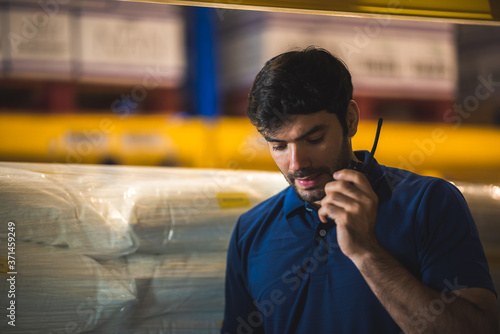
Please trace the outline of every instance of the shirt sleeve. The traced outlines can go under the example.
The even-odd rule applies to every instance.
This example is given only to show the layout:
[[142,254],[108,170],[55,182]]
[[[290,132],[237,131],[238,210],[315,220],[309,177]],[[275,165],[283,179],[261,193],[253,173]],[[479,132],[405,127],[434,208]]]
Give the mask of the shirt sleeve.
[[423,283],[440,292],[445,292],[472,287],[479,287],[489,289],[496,293],[491,278],[488,265],[475,223],[465,200],[463,196],[455,186],[444,180],[437,180],[432,182],[426,190],[419,207],[417,220],[416,233],[422,279]]
[[244,267],[246,262],[240,248],[238,246],[239,235],[238,234],[241,217],[237,223],[230,240],[228,251],[226,272],[225,285],[225,306],[224,317],[221,334],[249,333],[256,334],[265,333],[262,326],[257,327],[252,326],[256,323],[255,318],[262,316],[254,304],[253,299],[247,289],[247,281]]

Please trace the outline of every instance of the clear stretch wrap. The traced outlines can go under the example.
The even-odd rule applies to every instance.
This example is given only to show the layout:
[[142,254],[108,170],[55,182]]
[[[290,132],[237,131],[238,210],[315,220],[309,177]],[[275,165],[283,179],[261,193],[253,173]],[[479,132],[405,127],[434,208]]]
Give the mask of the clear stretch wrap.
[[220,334],[220,328],[222,324],[220,320],[214,320],[223,318],[223,311],[217,312],[189,312],[171,313],[164,315],[148,318],[141,321],[131,328],[129,334]]
[[[229,173],[222,179],[218,179],[216,174],[199,177],[193,175],[188,178],[184,178],[172,180],[159,179],[151,184],[144,184],[135,188],[137,201],[134,203],[131,215],[133,219],[132,228],[139,241],[139,252],[158,254],[186,253],[198,251],[205,252],[225,251],[237,217],[254,205],[269,197],[286,186],[282,178],[273,181],[269,174],[254,173],[240,174]],[[199,243],[201,237],[204,243]]]
[[[17,264],[16,289],[16,328],[8,326],[6,321],[0,322],[0,333],[87,333],[102,334],[153,333],[218,333],[222,319],[226,252],[230,235],[239,216],[253,206],[288,186],[281,173],[241,171],[111,166],[12,163],[0,163],[0,266],[7,263],[8,222],[15,223],[15,253]],[[0,301],[6,301],[8,275],[4,269],[0,274]],[[1,304],[0,316],[4,320],[7,304]]]
[[137,304],[135,282],[130,278],[118,275],[88,256],[69,252],[65,249],[28,242],[18,241],[16,245],[16,269],[17,275],[8,275],[7,278],[15,276],[15,298],[9,300],[15,300],[16,311],[15,316],[15,328],[6,324],[4,312],[8,306],[7,290],[12,288],[4,283],[7,279],[3,278],[0,284],[0,305],[2,312],[1,333],[78,333],[92,330],[100,326],[111,318],[115,321],[123,321],[131,314],[132,306]]
[[500,262],[500,186],[491,184],[478,184],[462,182],[456,182],[456,185],[463,194],[467,202],[478,229],[483,246],[490,257],[494,255]]
[[188,254],[162,255],[152,256],[134,255],[128,256],[130,276],[138,275],[136,280],[140,281],[141,270],[146,269],[146,273],[153,273],[148,280],[138,284],[138,292],[142,298],[137,312],[133,315],[140,318],[146,318],[174,312],[188,312],[221,311],[224,306],[224,297],[223,290],[226,261],[226,252],[207,253],[198,252]]
[[[111,258],[121,256],[135,251],[138,246],[130,227],[129,220],[122,216],[113,205],[116,194],[103,187],[106,183],[96,175],[94,182],[89,183],[80,181],[78,175],[60,165],[37,165],[42,171],[37,171],[35,166],[19,164],[1,164],[0,169],[0,212],[1,224],[7,224],[8,220],[16,223],[17,240],[37,242],[49,245],[69,248],[70,252],[87,255],[99,258]],[[59,174],[58,171],[64,169],[68,174]],[[34,170],[21,169],[24,165]],[[0,234],[7,231],[5,227]]]

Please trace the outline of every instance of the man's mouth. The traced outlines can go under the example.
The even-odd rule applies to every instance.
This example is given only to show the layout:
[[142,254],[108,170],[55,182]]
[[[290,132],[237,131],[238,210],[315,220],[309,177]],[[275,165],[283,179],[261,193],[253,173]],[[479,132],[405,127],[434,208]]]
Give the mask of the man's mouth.
[[322,173],[316,173],[316,174],[301,178],[296,178],[295,180],[298,185],[302,188],[307,189],[316,187],[320,185],[321,177]]

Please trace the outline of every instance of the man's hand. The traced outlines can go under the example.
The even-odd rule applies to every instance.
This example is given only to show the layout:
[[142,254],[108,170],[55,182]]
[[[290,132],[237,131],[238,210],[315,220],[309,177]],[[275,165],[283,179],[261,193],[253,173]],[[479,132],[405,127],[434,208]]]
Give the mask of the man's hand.
[[343,253],[352,260],[363,257],[379,247],[374,231],[377,215],[378,198],[365,175],[357,171],[346,169],[336,172],[333,176],[335,180],[326,184],[325,189],[326,195],[320,203],[321,207],[318,212],[321,221],[326,222],[328,217],[334,220],[337,226],[337,233],[338,243]]
[[422,326],[415,322],[415,315],[428,308],[437,300],[442,300],[442,293],[425,286],[394,258],[379,245],[374,232],[376,222],[378,199],[365,175],[357,171],[345,169],[334,174],[334,180],[325,186],[326,195],[320,203],[321,207],[318,212],[321,221],[326,222],[327,217],[334,219],[337,225],[337,235],[338,243],[343,253],[350,258],[357,267],[371,289],[394,320],[405,333],[499,333],[495,294],[485,288],[468,288],[452,293],[456,295],[453,302],[446,304],[439,316],[434,317],[432,321],[425,322]]

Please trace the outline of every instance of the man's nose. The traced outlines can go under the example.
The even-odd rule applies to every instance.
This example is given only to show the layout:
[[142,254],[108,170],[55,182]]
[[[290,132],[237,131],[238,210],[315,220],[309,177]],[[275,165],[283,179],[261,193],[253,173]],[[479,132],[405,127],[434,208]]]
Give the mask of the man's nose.
[[290,172],[295,172],[311,166],[310,155],[306,148],[305,148],[298,146],[293,146],[290,150],[290,155],[291,153],[289,168]]

